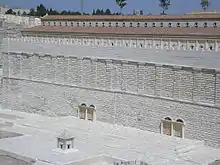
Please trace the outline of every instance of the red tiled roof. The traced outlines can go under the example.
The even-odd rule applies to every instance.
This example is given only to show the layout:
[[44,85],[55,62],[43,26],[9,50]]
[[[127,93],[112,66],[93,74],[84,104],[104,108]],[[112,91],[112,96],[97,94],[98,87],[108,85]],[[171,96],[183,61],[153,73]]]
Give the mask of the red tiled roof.
[[83,20],[104,20],[108,21],[113,20],[123,21],[134,20],[173,20],[220,20],[220,14],[186,14],[184,15],[49,15],[42,18],[42,21],[46,21],[65,20],[70,20],[68,21],[78,20],[82,21]]
[[77,33],[98,34],[111,34],[132,35],[165,35],[188,36],[192,35],[199,36],[219,36],[220,38],[220,28],[190,28],[170,27],[148,27],[144,28],[126,27],[85,27],[57,26],[37,26],[32,28],[24,29],[23,32],[48,32],[73,33]]

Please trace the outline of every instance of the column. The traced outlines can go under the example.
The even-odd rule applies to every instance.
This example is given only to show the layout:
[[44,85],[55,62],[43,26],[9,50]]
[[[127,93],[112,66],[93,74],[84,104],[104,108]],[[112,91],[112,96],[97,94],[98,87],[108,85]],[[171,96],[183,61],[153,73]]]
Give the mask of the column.
[[171,121],[170,120],[171,124],[171,136],[173,136],[173,122]]
[[160,132],[163,136],[163,120],[161,120],[160,128]]
[[182,128],[182,137],[184,140],[184,136],[185,126],[183,123]]
[[96,110],[94,108],[93,113],[93,121],[96,121]]
[[85,120],[88,120],[87,113],[87,109],[86,107],[85,116]]
[[77,118],[80,119],[80,110],[78,106],[77,111]]

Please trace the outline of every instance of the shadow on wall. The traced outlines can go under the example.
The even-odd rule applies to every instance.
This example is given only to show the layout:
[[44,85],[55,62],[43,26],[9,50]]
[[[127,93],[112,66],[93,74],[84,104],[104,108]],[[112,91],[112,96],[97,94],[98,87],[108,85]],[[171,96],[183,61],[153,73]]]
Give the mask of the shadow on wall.
[[0,150],[0,164],[3,165],[33,165],[36,161],[30,158],[25,157],[12,153],[6,151]]
[[220,165],[220,160],[217,160],[213,162],[208,165]]

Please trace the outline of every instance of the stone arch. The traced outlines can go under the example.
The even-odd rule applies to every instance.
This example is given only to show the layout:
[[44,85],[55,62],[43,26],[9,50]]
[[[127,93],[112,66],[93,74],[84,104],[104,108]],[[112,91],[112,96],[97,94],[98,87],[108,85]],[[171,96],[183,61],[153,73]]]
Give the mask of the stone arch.
[[86,108],[86,103],[82,103],[81,106],[85,106]]
[[78,111],[78,115],[79,119],[86,119],[86,105],[87,104],[83,103],[79,106]]
[[169,117],[165,117],[162,121],[161,125],[162,129],[162,134],[170,136],[172,135],[172,119]]
[[181,119],[177,119],[176,122],[173,123],[173,134],[176,138],[177,137],[183,138],[184,136],[184,121]]
[[176,122],[183,123],[185,122],[181,119],[177,119]]
[[94,108],[96,107],[92,104],[88,107],[93,108]]
[[169,117],[165,117],[164,120],[172,121],[173,120]]

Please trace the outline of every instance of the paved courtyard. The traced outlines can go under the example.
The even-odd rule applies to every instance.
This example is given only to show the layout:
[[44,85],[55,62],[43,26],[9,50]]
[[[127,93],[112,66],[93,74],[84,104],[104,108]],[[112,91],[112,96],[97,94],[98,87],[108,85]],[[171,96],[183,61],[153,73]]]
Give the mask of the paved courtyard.
[[[86,159],[102,154],[119,158],[125,160],[142,160],[150,164],[155,165],[206,165],[220,158],[220,150],[207,147],[205,147],[201,141],[198,141],[165,136],[141,130],[103,123],[97,121],[95,122],[80,120],[70,116],[68,117],[51,117],[43,116],[21,112],[1,109],[0,112],[0,130],[5,131],[18,133],[24,135],[11,138],[0,139],[0,149],[9,152],[36,160],[38,165],[47,164],[74,164],[75,161]],[[65,154],[52,151],[56,148],[56,137],[65,129],[75,137],[75,147],[80,151]]]

